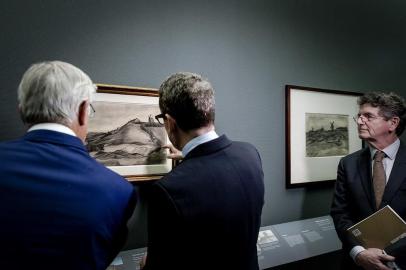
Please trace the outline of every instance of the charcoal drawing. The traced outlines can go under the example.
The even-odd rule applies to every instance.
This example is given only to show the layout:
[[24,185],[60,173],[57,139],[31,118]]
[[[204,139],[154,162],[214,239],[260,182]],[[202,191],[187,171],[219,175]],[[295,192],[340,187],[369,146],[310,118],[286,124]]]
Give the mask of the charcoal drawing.
[[347,155],[349,152],[348,120],[348,115],[313,113],[305,113],[306,129],[306,157],[316,157],[339,156]]
[[124,166],[164,164],[166,161],[166,152],[160,147],[166,143],[166,133],[164,127],[155,120],[154,116],[160,113],[159,108],[157,104],[140,104],[120,102],[97,101],[92,104],[96,112],[94,117],[90,119],[88,134],[86,141],[88,150],[91,156],[106,166]]

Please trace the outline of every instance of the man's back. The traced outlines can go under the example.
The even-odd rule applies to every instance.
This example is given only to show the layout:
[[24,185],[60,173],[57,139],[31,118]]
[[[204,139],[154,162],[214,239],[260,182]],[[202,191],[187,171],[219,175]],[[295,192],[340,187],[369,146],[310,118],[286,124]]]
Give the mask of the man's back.
[[264,195],[263,176],[260,159],[256,149],[249,144],[229,141],[226,137],[222,137],[201,145],[190,152],[182,163],[167,176],[151,188],[149,207],[149,241],[147,265],[147,269],[258,269],[256,243],[259,228]]
[[0,144],[0,191],[1,195],[0,214],[1,225],[0,230],[1,245],[0,250],[0,268],[21,269],[105,269],[123,245],[126,237],[126,223],[135,205],[135,196],[133,188],[120,177],[96,162],[89,156],[81,141],[76,137],[53,131],[37,130],[27,133],[22,139]]

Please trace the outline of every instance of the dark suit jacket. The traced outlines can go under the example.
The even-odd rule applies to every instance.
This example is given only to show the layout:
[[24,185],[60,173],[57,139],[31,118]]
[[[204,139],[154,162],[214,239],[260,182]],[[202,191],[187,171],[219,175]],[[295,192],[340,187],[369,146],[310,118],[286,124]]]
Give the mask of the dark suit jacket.
[[[342,158],[338,166],[337,179],[333,201],[331,209],[331,214],[339,237],[342,242],[346,260],[345,265],[353,264],[352,260],[349,256],[349,251],[358,243],[345,231],[349,227],[377,211],[372,182],[372,175],[370,151],[368,147],[354,153]],[[405,145],[401,143],[389,178],[384,193],[380,208],[389,205],[404,219],[406,219],[406,149]],[[400,262],[406,254],[400,257],[396,261]]]
[[0,144],[0,269],[96,269],[105,270],[123,245],[127,234],[126,222],[135,207],[135,193],[133,187],[120,176],[98,163],[90,157],[82,142],[76,137],[53,131],[38,130],[29,132],[21,139]]
[[240,270],[258,269],[258,265],[256,243],[259,229],[264,196],[263,175],[260,157],[256,149],[248,143],[230,141],[224,135],[216,139],[200,145],[191,151],[180,164],[169,174],[152,186],[150,192],[148,200],[148,253],[146,265],[146,269],[213,269],[227,269]]

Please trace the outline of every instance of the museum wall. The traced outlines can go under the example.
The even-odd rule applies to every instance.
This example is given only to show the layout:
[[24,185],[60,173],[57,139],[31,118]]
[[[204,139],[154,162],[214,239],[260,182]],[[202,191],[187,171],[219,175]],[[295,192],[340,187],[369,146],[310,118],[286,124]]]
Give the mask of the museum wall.
[[[26,1],[20,0],[3,0],[0,4],[0,55],[0,141],[12,139],[24,134],[24,128],[17,113],[16,89],[22,74],[32,62],[57,59],[72,63],[83,69],[95,82],[157,88],[167,76],[176,71],[190,71],[202,74],[211,81],[216,91],[216,127],[219,134],[226,133],[231,139],[251,142],[257,147],[262,157],[266,190],[262,219],[263,226],[328,214],[334,186],[285,189],[285,85],[289,84],[329,89],[363,92],[374,90],[392,90],[406,95],[405,71],[406,55],[406,2],[401,0],[330,0],[299,0],[209,1],[179,0],[166,1],[148,0],[87,1],[49,0]],[[134,216],[128,248],[144,246],[146,241],[145,204],[143,198]]]

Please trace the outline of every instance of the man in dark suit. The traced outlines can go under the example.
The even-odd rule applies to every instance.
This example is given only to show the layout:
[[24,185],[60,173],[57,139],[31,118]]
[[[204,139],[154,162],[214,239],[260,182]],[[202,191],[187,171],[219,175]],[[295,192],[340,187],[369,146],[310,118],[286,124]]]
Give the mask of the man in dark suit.
[[[388,204],[404,219],[406,219],[406,146],[398,140],[405,127],[406,108],[404,100],[396,94],[390,93],[374,93],[366,94],[358,99],[359,113],[354,119],[358,126],[359,137],[368,143],[368,147],[342,158],[338,166],[337,181],[331,211],[338,235],[342,242],[344,252],[343,269],[389,269],[386,264],[394,260],[394,256],[384,255],[382,250],[375,248],[366,249],[358,244],[346,231],[351,226]],[[404,268],[405,253],[401,255],[393,253],[396,257],[396,263]]]
[[231,141],[224,135],[219,137],[214,130],[214,91],[210,83],[197,74],[187,73],[178,73],[169,77],[161,86],[159,92],[159,101],[161,112],[156,118],[165,125],[170,140],[177,149],[182,149],[183,161],[168,174],[151,187],[148,200],[148,253],[145,269],[213,269],[253,270],[258,268],[257,251],[256,246],[264,197],[263,173],[260,157],[256,149],[248,143]]
[[67,63],[56,61],[33,64],[24,74],[18,90],[19,108],[22,119],[29,127],[28,132],[22,138],[0,144],[0,269],[80,269],[105,270],[125,243],[127,232],[126,224],[133,211],[136,201],[135,190],[125,179],[101,165],[90,157],[83,143],[86,136],[90,103],[94,89],[93,83],[83,71]]

